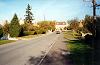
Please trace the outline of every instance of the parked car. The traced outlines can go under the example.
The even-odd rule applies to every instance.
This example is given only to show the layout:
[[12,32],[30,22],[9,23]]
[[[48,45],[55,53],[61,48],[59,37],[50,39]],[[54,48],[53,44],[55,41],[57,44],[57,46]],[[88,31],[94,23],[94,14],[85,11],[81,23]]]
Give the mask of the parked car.
[[56,31],[56,34],[60,34],[60,31]]

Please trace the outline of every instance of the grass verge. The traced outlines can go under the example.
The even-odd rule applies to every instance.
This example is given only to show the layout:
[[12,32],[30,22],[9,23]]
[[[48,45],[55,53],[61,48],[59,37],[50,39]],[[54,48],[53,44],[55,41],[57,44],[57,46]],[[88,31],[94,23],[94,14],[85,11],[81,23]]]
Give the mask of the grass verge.
[[13,40],[0,40],[0,45],[7,44],[7,43],[16,42]]
[[20,37],[22,38],[32,38],[37,36],[39,35],[29,35],[25,36]]
[[67,40],[66,43],[68,43],[67,46],[67,50],[71,53],[70,56],[71,60],[72,60],[74,65],[92,65],[93,64],[92,59],[93,61],[92,56],[93,52],[92,51],[93,49],[89,46],[84,43],[84,41],[80,40],[75,38],[73,34],[75,34],[71,31],[69,32],[65,32],[64,34],[64,38],[68,39]]
[[31,39],[42,35],[40,34],[36,34],[38,35],[30,35],[19,37],[15,37],[18,39]]
[[71,54],[70,57],[72,60],[74,64],[75,65],[91,65],[92,64],[91,60],[92,62],[92,48],[91,48],[87,45],[86,45],[82,42],[81,42],[78,40],[71,40],[69,41],[68,42],[67,47]]
[[64,38],[70,40],[70,39],[74,39],[73,32],[71,31],[66,31],[68,32],[64,32]]

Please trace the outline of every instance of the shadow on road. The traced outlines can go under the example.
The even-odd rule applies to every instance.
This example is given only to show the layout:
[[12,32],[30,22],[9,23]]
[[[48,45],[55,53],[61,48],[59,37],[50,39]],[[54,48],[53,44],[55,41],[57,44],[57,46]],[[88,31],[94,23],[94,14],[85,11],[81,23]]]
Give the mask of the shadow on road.
[[[61,52],[57,52],[58,51],[55,51],[51,53],[48,54],[44,59],[40,65],[72,65],[72,63],[69,59],[69,56],[67,55],[65,55],[61,53],[62,52],[66,52],[67,51],[62,49],[61,48]],[[30,57],[29,61],[28,59],[28,64],[24,64],[27,65],[38,65],[38,64],[43,57],[43,54],[42,56],[36,57]]]

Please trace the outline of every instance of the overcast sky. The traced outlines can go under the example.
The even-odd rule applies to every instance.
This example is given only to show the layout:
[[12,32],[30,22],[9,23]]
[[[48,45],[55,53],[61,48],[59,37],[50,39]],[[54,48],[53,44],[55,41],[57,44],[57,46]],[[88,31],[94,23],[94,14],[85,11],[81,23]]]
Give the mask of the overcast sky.
[[[0,23],[1,23],[5,20],[9,20],[9,22],[12,18],[15,12],[18,16],[20,20],[20,18],[23,19],[24,19],[25,11],[25,10],[27,6],[27,4],[30,4],[32,8],[32,11],[34,15],[34,17],[36,21],[40,20],[44,20],[43,19],[45,15],[45,19],[48,20],[54,20],[61,21],[65,21],[69,19],[75,18],[76,17],[80,19],[84,18],[84,17],[86,14],[91,15],[92,15],[92,3],[90,2],[83,2],[83,0],[0,0]],[[100,15],[100,10],[97,10],[97,15]],[[96,0],[99,1],[96,3],[100,3],[100,0]]]

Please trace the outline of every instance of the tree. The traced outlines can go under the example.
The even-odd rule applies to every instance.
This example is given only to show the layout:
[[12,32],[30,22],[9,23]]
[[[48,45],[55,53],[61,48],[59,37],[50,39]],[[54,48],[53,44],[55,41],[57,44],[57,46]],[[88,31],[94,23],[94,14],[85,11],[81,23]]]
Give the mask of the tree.
[[9,24],[7,20],[6,20],[4,25],[3,28],[3,33],[4,35],[8,35],[9,31]]
[[67,27],[64,27],[64,30],[67,30]]
[[44,29],[48,30],[49,26],[49,22],[47,21],[42,21],[38,23],[40,28],[44,28]]
[[0,39],[3,35],[3,30],[1,24],[0,27]]
[[93,17],[88,15],[86,15],[84,21],[84,28],[86,29],[93,34],[95,33],[95,27],[93,21]]
[[45,29],[48,30],[53,30],[54,32],[55,28],[55,22],[53,21],[42,21],[38,23],[40,27]]
[[9,30],[10,32],[10,36],[13,37],[18,37],[20,33],[20,26],[18,18],[16,14],[15,14],[12,20],[11,21]]
[[31,17],[33,17],[33,13],[32,15],[30,4],[29,6],[29,3],[26,9],[25,22],[25,23],[29,23],[32,24],[32,20],[35,20]]
[[23,25],[20,25],[20,32],[19,36],[23,36],[24,34],[24,30]]
[[33,31],[34,29],[33,30],[34,26],[32,24],[28,23],[24,24],[23,23],[22,27],[24,31]]
[[69,21],[70,23],[70,28],[73,30],[77,30],[79,26],[79,23],[77,19],[74,19]]
[[49,22],[50,30],[54,31],[56,29],[55,26],[55,21],[51,21]]

